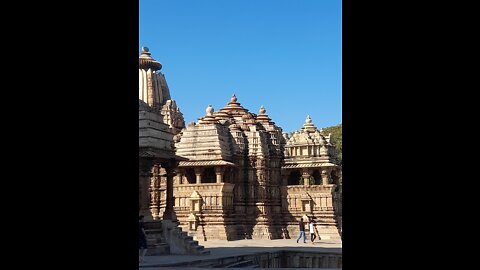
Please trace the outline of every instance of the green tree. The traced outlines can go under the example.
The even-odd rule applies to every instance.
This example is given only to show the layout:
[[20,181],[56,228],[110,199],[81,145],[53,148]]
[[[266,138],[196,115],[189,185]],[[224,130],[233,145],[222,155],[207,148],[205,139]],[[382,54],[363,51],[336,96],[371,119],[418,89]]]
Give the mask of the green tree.
[[331,132],[331,142],[334,146],[337,157],[337,165],[339,165],[338,175],[340,183],[342,182],[342,124],[339,124],[339,125],[323,128],[324,134],[327,135]]
[[342,166],[342,124],[339,124],[339,125],[323,128],[323,133],[327,136],[330,132],[331,134],[331,142],[334,146],[336,151],[338,163],[339,166]]

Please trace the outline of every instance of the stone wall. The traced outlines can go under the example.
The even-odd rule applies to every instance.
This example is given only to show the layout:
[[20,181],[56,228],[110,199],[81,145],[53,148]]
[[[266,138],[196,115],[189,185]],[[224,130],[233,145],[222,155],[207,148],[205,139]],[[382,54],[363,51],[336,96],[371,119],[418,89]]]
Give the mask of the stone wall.
[[334,192],[335,185],[294,185],[290,186],[282,187],[283,199],[282,205],[283,207],[283,212],[290,214],[291,219],[286,221],[290,235],[298,236],[299,234],[298,221],[303,217],[305,223],[312,217],[316,222],[316,234],[323,239],[336,239],[340,238],[336,211],[337,211],[336,207],[341,203],[336,192]]
[[207,183],[203,184],[183,184],[174,186],[174,196],[175,202],[174,211],[181,227],[197,240],[202,241],[209,239],[215,239],[232,240],[236,239],[237,232],[236,225],[236,220],[233,215],[234,214],[233,199],[233,190],[234,184],[228,183]]

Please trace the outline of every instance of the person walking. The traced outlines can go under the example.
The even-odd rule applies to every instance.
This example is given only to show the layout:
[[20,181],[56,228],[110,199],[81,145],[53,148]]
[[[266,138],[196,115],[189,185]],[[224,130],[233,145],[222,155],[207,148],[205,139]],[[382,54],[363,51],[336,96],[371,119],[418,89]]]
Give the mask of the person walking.
[[142,215],[140,216],[139,217],[139,237],[139,262],[143,262],[145,256],[147,251],[147,246],[146,233],[144,227],[143,220],[144,216]]
[[311,241],[313,245],[314,243],[314,241],[316,237],[315,232],[314,220],[313,222],[312,218],[309,223],[309,229],[311,237]]
[[304,243],[306,243],[305,226],[303,220],[303,218],[301,218],[299,224],[300,234],[298,238],[297,239],[297,244],[298,242],[302,236],[303,234]]

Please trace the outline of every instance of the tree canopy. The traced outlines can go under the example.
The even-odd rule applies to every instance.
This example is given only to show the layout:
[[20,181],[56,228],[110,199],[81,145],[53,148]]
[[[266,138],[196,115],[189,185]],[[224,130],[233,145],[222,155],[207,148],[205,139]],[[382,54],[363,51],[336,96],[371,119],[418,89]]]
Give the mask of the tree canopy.
[[331,133],[331,143],[334,145],[336,154],[337,154],[337,159],[339,167],[338,174],[340,186],[342,183],[342,124],[339,124],[339,125],[323,128],[324,132],[324,134],[329,135],[327,134]]
[[331,133],[331,142],[335,147],[336,152],[338,160],[339,166],[342,166],[342,124],[339,124],[339,125],[323,128],[324,134],[329,135],[327,134]]

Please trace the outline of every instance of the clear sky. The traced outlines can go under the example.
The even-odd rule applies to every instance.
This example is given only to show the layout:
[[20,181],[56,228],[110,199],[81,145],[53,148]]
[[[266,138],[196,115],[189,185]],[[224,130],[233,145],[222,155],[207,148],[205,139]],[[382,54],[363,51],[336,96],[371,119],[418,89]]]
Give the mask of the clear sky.
[[257,114],[260,106],[264,105],[270,118],[286,132],[297,130],[302,127],[307,115],[311,116],[314,124],[319,128],[340,124],[342,120],[342,63],[341,0],[140,0],[139,53],[142,46],[148,47],[152,53],[152,57],[160,62],[173,98],[183,113],[187,124],[205,115],[206,108],[210,103],[216,111],[225,106],[234,92],[243,107]]

